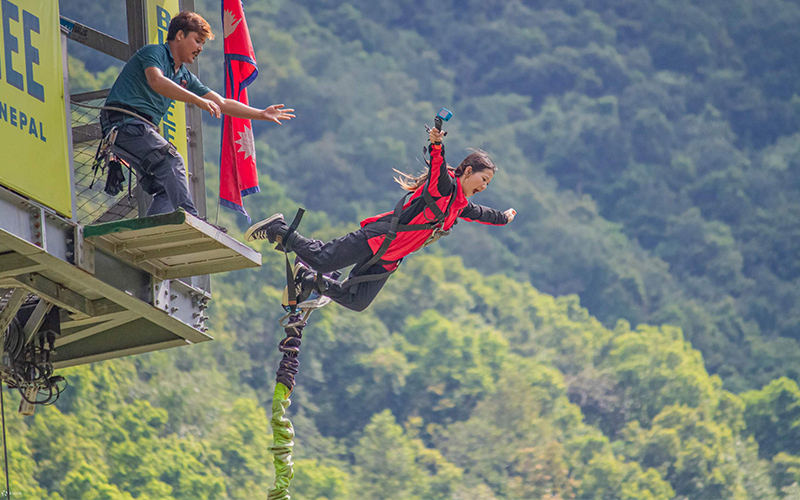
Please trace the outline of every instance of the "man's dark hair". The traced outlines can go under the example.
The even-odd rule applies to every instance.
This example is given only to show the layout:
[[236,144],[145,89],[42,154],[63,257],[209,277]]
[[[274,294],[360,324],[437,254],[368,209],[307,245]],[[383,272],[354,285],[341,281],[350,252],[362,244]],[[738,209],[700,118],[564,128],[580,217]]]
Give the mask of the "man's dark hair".
[[211,30],[209,23],[201,16],[195,12],[183,11],[173,17],[169,25],[168,32],[167,41],[174,40],[178,31],[183,31],[186,36],[191,32],[196,32],[202,35],[209,40],[213,40],[214,36]]

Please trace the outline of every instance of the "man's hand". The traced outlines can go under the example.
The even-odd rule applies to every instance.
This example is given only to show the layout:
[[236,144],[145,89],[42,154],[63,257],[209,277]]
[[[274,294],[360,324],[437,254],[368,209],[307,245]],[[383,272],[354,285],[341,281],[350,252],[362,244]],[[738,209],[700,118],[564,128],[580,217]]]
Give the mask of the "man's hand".
[[507,216],[508,223],[509,223],[513,221],[516,215],[516,211],[512,208],[509,208],[509,209],[502,213]]
[[429,140],[432,144],[437,143],[441,143],[443,139],[444,135],[444,133],[436,128],[432,128],[429,132]]
[[289,120],[295,117],[293,113],[295,109],[289,108],[283,109],[284,104],[277,104],[268,107],[260,112],[260,119],[265,120],[272,121],[280,125],[282,120]]
[[196,104],[200,109],[209,112],[210,115],[216,118],[221,118],[221,112],[219,106],[215,102],[211,100],[198,97],[198,101]]

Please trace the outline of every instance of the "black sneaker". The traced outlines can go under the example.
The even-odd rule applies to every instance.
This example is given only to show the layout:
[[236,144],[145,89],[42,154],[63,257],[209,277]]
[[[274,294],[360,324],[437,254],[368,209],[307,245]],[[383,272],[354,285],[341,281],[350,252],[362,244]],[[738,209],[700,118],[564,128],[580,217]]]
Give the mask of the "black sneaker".
[[250,226],[245,234],[245,240],[249,242],[256,240],[268,240],[270,243],[281,242],[281,238],[286,232],[288,228],[282,214],[278,213],[273,215],[268,218]]
[[[317,272],[313,271],[308,263],[303,260],[300,256],[296,256],[295,265],[299,264],[309,269],[311,271],[304,273],[302,288],[301,292],[304,296],[311,288],[311,293],[302,302],[299,297],[297,307],[302,310],[316,309],[324,306],[331,302],[330,298],[322,294],[318,289],[317,278],[318,280]],[[323,274],[321,285],[323,289],[327,289],[326,280],[338,280],[342,273],[338,270],[331,273],[327,273]]]
[[[307,300],[314,291],[316,273],[301,262],[297,262],[294,267],[294,278],[293,283],[297,305]],[[289,290],[287,286],[283,291],[282,302],[282,306],[286,308],[290,307],[289,300]]]

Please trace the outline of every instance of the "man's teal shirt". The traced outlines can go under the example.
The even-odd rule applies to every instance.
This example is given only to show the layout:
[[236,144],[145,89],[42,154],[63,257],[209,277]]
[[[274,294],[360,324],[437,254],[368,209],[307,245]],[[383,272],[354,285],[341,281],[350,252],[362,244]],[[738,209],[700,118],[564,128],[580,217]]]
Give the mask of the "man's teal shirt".
[[176,73],[174,69],[174,61],[167,43],[160,45],[147,45],[138,50],[125,65],[113,86],[106,100],[107,105],[112,106],[116,103],[124,104],[151,116],[157,126],[174,100],[163,96],[153,90],[148,83],[145,74],[145,69],[149,67],[155,67],[161,70],[165,76],[187,90],[199,96],[207,94],[210,90],[182,64]]

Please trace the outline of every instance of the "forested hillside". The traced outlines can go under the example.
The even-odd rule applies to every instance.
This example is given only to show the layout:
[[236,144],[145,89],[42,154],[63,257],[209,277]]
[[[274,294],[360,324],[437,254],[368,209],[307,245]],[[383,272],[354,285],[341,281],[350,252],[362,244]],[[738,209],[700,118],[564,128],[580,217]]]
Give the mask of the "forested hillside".
[[[261,73],[249,92],[254,105],[283,102],[297,110],[297,118],[286,125],[256,124],[262,193],[244,199],[253,219],[306,206],[305,233],[325,239],[355,228],[360,218],[390,209],[402,193],[392,181],[392,169],[420,171],[425,128],[440,105],[455,111],[446,142],[449,163],[458,164],[471,146],[489,150],[501,170],[475,202],[519,212],[509,227],[493,228],[461,223],[434,248],[408,258],[370,309],[358,315],[330,305],[306,329],[298,385],[290,411],[298,434],[293,499],[659,499],[800,498],[800,372],[800,182],[800,63],[793,52],[800,42],[800,6],[787,0],[676,1],[672,0],[532,1],[245,0],[245,7]],[[278,357],[281,256],[264,244],[264,268],[214,278],[212,343],[65,371],[71,386],[58,405],[26,420],[10,414],[12,479],[31,499],[265,498],[272,479],[267,413]],[[70,44],[73,90],[108,87],[118,70]],[[62,14],[125,37],[119,9],[88,0],[61,1]],[[208,43],[200,60],[202,80],[221,90],[221,38]],[[205,137],[211,216],[216,217],[213,173],[218,162],[218,122],[209,120]],[[219,1],[196,0],[197,8],[221,35]],[[223,211],[219,220],[240,235],[247,222]]]
[[[620,319],[641,323],[677,325],[731,390],[757,389],[779,375],[797,378],[800,295],[800,214],[797,183],[800,67],[793,49],[800,41],[800,7],[794,2],[602,2],[370,2],[252,2],[247,11],[262,74],[250,93],[253,102],[286,102],[299,110],[292,127],[261,127],[261,160],[270,177],[290,189],[297,200],[346,224],[393,206],[398,193],[389,174],[392,168],[420,170],[422,127],[440,105],[449,105],[456,113],[448,143],[449,160],[457,165],[468,147],[481,147],[492,152],[502,172],[480,202],[501,208],[514,206],[521,215],[507,231],[463,229],[443,246],[483,272],[501,272],[554,295],[577,294],[585,306],[608,327]],[[205,55],[204,78],[221,88],[221,74],[208,61],[219,61],[221,45],[211,43]],[[201,3],[218,23],[215,1]],[[487,260],[477,249],[484,248],[494,256]]]

